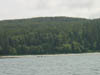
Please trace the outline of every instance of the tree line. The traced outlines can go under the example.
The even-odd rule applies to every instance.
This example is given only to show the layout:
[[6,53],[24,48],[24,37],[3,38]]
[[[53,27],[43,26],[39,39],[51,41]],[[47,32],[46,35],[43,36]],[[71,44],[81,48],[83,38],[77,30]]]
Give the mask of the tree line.
[[70,53],[75,53],[92,52],[99,52],[100,50],[100,19],[92,19],[94,20],[88,19],[79,18],[65,17],[41,17],[37,18],[25,19],[14,20],[10,20],[0,21],[0,55],[10,55],[35,54],[53,54]]

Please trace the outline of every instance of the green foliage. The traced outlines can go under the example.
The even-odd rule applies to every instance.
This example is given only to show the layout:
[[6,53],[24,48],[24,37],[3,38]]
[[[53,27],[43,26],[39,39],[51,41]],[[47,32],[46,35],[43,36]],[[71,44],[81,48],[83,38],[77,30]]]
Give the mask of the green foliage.
[[8,53],[12,55],[16,55],[17,53],[15,48],[9,47],[8,52]]
[[3,50],[1,46],[0,47],[0,54],[2,54]]
[[63,45],[64,49],[64,51],[65,49],[67,53],[71,53],[72,52],[72,48],[71,44],[65,44]]
[[92,20],[79,18],[63,17],[39,17],[41,18],[24,19],[20,20],[16,20],[0,21],[0,55],[4,55],[11,54],[13,55],[18,54],[49,54],[66,53],[76,53],[89,52],[93,52],[100,51],[100,19],[96,19]]
[[72,41],[72,48],[74,51],[72,52],[78,53],[79,52],[80,54],[81,50],[80,46],[81,48],[80,43],[74,41],[73,43]]

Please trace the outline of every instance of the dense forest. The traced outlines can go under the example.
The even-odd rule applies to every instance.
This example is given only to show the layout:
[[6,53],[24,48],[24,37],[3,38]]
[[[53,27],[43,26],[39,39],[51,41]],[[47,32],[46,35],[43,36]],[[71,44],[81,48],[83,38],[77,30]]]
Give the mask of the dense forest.
[[87,19],[81,18],[63,17],[40,17],[36,18],[24,19],[14,20],[10,20],[0,21],[0,55],[10,55],[35,54],[52,54],[69,53],[75,53],[92,52],[99,52],[100,50],[100,19]]

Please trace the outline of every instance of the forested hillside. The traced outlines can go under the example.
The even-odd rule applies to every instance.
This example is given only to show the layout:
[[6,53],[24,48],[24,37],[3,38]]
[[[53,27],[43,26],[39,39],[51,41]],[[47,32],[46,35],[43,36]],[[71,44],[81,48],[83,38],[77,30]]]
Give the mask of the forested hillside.
[[0,21],[0,55],[8,55],[31,54],[50,54],[67,53],[74,53],[91,52],[99,52],[100,50],[100,19],[96,19],[92,20],[79,18],[63,17],[41,17],[39,18],[24,19],[16,20],[12,20]]

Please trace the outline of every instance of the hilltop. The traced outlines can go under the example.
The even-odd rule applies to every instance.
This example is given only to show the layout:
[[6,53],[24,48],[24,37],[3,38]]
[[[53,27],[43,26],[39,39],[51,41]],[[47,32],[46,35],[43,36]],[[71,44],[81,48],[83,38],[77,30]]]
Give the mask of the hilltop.
[[100,50],[100,19],[91,19],[67,17],[37,17],[39,18],[22,19],[12,20],[8,20],[0,21],[0,55],[9,55],[14,54],[12,55],[23,54],[57,54],[74,53],[92,52],[99,52]]

